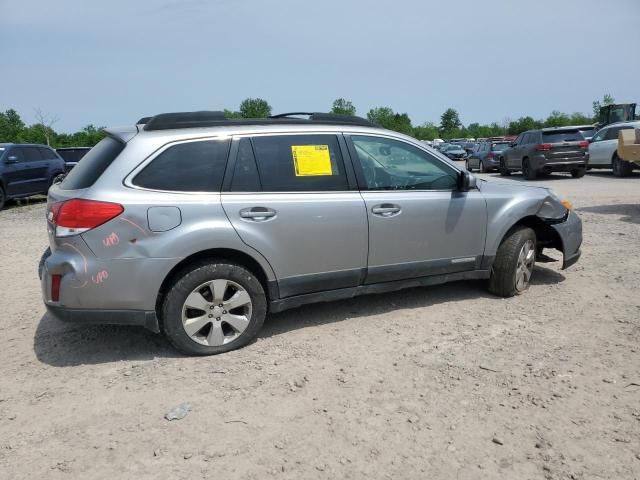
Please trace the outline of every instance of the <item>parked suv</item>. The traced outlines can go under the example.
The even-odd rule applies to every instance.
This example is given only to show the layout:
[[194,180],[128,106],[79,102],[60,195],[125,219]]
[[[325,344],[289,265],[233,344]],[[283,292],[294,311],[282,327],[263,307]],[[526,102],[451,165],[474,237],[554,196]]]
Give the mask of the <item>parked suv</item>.
[[22,198],[47,192],[54,179],[65,171],[65,163],[54,150],[45,145],[0,143],[0,211],[4,207],[6,200]]
[[308,119],[283,116],[261,120],[228,120],[219,112],[159,114],[143,125],[107,130],[107,134],[64,179],[49,190],[47,221],[50,249],[43,256],[39,270],[44,301],[50,313],[62,320],[143,325],[155,332],[163,332],[178,349],[191,354],[215,354],[245,345],[257,335],[266,314],[309,303],[466,279],[487,279],[490,291],[505,298],[525,291],[545,247],[563,251],[563,269],[575,263],[580,256],[581,220],[547,188],[480,181],[416,139],[382,129],[361,118],[310,113]]
[[508,142],[483,142],[478,144],[476,148],[471,152],[466,162],[466,168],[470,171],[477,169],[482,173],[490,172],[499,168],[499,159],[503,151],[509,147],[510,143]]
[[90,147],[65,147],[63,148],[57,148],[56,151],[64,160],[66,165],[66,173],[73,169],[84,156],[90,151]]
[[523,176],[529,180],[535,179],[539,173],[564,172],[570,172],[574,178],[580,178],[584,176],[588,160],[588,142],[584,137],[580,129],[576,127],[561,127],[557,128],[546,128],[538,130],[531,130],[520,134],[510,147],[503,152],[500,161],[500,173],[505,176],[514,171],[522,171]]
[[614,176],[623,177],[630,175],[633,169],[638,167],[633,163],[620,159],[617,153],[618,141],[618,135],[621,130],[628,129],[640,128],[640,121],[624,122],[611,124],[601,129],[591,138],[589,148],[589,168],[612,168]]

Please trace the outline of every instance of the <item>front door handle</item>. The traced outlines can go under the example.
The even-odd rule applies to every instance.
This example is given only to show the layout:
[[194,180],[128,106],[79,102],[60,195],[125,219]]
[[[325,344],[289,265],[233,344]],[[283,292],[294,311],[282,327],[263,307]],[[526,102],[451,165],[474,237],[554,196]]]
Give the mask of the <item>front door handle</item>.
[[394,204],[384,203],[375,206],[371,208],[372,213],[379,216],[388,217],[393,216],[397,214],[401,211],[401,207]]
[[255,221],[263,221],[276,216],[276,211],[272,209],[264,207],[252,207],[240,210],[240,217],[244,219]]

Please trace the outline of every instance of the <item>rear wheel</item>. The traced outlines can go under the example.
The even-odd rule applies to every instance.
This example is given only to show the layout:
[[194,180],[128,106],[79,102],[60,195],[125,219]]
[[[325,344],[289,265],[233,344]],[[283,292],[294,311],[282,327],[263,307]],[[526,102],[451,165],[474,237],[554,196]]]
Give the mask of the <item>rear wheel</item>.
[[510,297],[522,293],[528,288],[535,264],[536,252],[536,239],[535,232],[529,227],[520,227],[509,233],[498,249],[491,271],[489,283],[489,290],[496,295],[504,297]]
[[631,163],[623,160],[618,157],[617,153],[615,153],[612,159],[612,164],[613,172],[614,176],[619,177],[626,177],[632,174],[632,167]]
[[506,166],[504,158],[500,158],[499,163],[499,171],[500,175],[505,176],[510,176],[511,174],[510,170],[507,169]]
[[528,180],[535,180],[537,176],[537,171],[531,167],[529,159],[524,158],[522,164],[522,173],[524,177]]
[[586,171],[586,169],[584,168],[575,168],[577,169],[572,169],[570,173],[573,178],[581,178],[585,175]]
[[210,355],[226,352],[244,346],[254,339],[263,324],[267,309],[266,295],[261,284],[255,275],[241,266],[222,260],[211,263],[197,265],[185,271],[175,282],[166,296],[162,308],[162,316],[164,333],[175,347],[184,353],[196,355]]

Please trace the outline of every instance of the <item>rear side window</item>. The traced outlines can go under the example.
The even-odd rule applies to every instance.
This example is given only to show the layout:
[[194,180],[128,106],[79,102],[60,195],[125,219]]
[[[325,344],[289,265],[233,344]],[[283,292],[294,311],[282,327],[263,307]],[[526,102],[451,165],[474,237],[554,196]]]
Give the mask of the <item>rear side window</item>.
[[562,130],[560,131],[553,131],[543,132],[543,143],[559,143],[564,142],[583,141],[584,137],[579,130]]
[[[133,180],[133,184],[140,187],[156,190],[191,192],[219,192],[222,183],[228,155],[230,140],[216,140],[196,141],[178,144],[170,147],[153,159]],[[78,164],[84,165],[86,157]]]
[[56,155],[51,149],[43,147],[39,147],[40,152],[43,158],[47,160],[53,159],[57,159]]
[[38,147],[24,147],[22,148],[25,161],[29,162],[30,161],[39,161],[43,160],[43,157]]
[[60,185],[60,189],[69,190],[83,189],[91,187],[95,182],[125,147],[124,143],[110,137],[106,137],[90,150],[79,164],[68,174]]
[[344,164],[336,135],[320,135],[280,135],[253,137],[253,143],[255,156],[263,191],[336,191],[349,189]]
[[605,139],[608,140],[616,140],[618,139],[618,135],[620,130],[630,129],[635,128],[632,126],[621,126],[617,127],[612,127],[608,129]]

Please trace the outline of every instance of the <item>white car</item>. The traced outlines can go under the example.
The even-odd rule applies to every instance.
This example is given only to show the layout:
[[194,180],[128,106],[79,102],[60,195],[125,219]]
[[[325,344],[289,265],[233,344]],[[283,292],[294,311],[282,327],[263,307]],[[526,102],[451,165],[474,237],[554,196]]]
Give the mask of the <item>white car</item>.
[[608,125],[599,130],[591,139],[589,146],[589,168],[612,168],[615,176],[621,177],[628,176],[634,168],[634,165],[619,158],[617,154],[618,138],[618,134],[620,130],[625,129],[640,128],[640,121],[633,121],[631,122],[621,122]]

